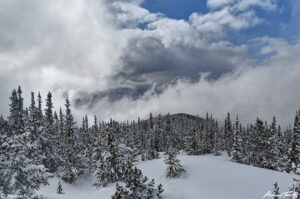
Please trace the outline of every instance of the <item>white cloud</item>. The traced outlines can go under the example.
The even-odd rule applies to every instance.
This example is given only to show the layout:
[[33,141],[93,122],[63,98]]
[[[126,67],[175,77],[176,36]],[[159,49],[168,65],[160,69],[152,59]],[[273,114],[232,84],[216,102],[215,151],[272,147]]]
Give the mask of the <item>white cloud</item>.
[[[300,61],[299,55],[300,51],[300,44],[291,47],[291,51],[284,56],[276,56],[258,67],[239,70],[232,74],[228,74],[215,81],[209,81],[202,77],[198,82],[192,83],[187,80],[180,80],[174,85],[167,87],[162,94],[153,96],[148,93],[141,99],[134,101],[128,98],[124,98],[117,103],[111,104],[104,100],[98,103],[98,111],[106,117],[111,116],[120,119],[135,119],[137,113],[143,117],[147,117],[150,112],[157,113],[170,113],[185,112],[204,116],[207,110],[215,116],[222,122],[227,112],[234,114],[239,114],[241,119],[246,123],[255,121],[256,117],[271,121],[272,117],[276,115],[283,126],[293,122],[294,112],[299,106],[300,93],[298,92],[300,83],[300,69],[298,64]],[[106,106],[110,106],[110,109],[105,109]],[[122,114],[126,111],[126,115]]]
[[207,7],[211,9],[214,9],[219,8],[234,2],[236,0],[208,0],[207,3]]
[[237,11],[243,11],[248,9],[251,7],[259,7],[265,10],[271,11],[272,10],[276,9],[276,1],[274,0],[208,0],[207,3],[207,7],[213,10],[216,9],[222,8],[222,7],[230,5],[231,8]]
[[236,0],[236,4],[232,6],[234,10],[241,11],[247,10],[248,9],[252,7],[259,7],[265,10],[270,11],[275,10],[277,8],[276,1],[274,0]]
[[[265,37],[257,40],[265,45],[260,53],[265,54],[275,51],[279,53],[269,61],[253,68],[254,64],[246,45],[236,46],[223,39],[228,31],[236,31],[254,26],[263,22],[253,10],[251,6],[258,6],[266,10],[276,10],[275,2],[268,0],[233,1],[229,0],[209,0],[208,4],[212,11],[206,14],[193,13],[188,21],[171,19],[159,13],[152,13],[141,7],[142,0],[75,0],[71,2],[56,0],[41,2],[37,0],[29,0],[25,2],[17,0],[2,0],[0,4],[0,85],[1,90],[0,107],[1,112],[8,112],[8,97],[12,88],[22,85],[28,99],[30,91],[42,91],[44,97],[48,89],[54,92],[56,108],[63,104],[63,98],[67,91],[74,100],[82,93],[91,94],[124,87],[132,89],[154,82],[158,84],[160,79],[178,80],[176,84],[163,83],[160,88],[165,88],[157,94],[155,84],[140,98],[133,100],[131,96],[125,96],[117,101],[111,102],[108,95],[95,102],[96,106],[91,108],[88,103],[73,111],[78,115],[83,112],[96,113],[103,119],[113,117],[117,119],[135,119],[136,115],[147,116],[150,111],[157,113],[178,112],[186,112],[203,115],[207,111],[211,112],[219,118],[223,118],[226,112],[240,113],[244,121],[252,120],[258,115],[268,119],[276,113],[285,124],[290,120],[298,103],[299,67],[299,45],[293,46],[283,40]],[[192,75],[197,76],[199,72],[210,72],[219,75],[233,71],[217,80],[190,81]],[[139,29],[138,25],[146,23],[145,29]],[[133,77],[123,80],[133,73]]]
[[203,33],[209,34],[210,33],[222,34],[224,33],[226,29],[233,30],[239,30],[251,27],[256,25],[262,22],[262,20],[257,17],[253,11],[250,11],[244,12],[240,14],[235,15],[230,12],[230,7],[226,7],[221,10],[220,10],[202,15],[201,14],[193,13],[190,17],[190,21],[193,27],[194,27],[199,31]]
[[255,26],[255,25],[263,23],[264,21],[262,18],[258,17],[253,8],[258,7],[264,10],[269,11],[273,11],[277,9],[276,1],[272,0],[207,0],[207,6],[210,10],[210,12],[206,14],[195,13],[191,15],[190,20],[195,27],[201,32],[208,33],[214,33],[220,35],[224,35],[225,30],[239,30]]
[[161,18],[162,18],[163,15],[159,13],[155,14],[151,13],[147,10],[143,8],[138,4],[134,4],[131,2],[124,2],[116,1],[118,2],[114,2],[111,6],[116,10],[117,10],[116,17],[117,22],[127,27],[131,27],[135,28],[138,24],[151,22],[156,21]]

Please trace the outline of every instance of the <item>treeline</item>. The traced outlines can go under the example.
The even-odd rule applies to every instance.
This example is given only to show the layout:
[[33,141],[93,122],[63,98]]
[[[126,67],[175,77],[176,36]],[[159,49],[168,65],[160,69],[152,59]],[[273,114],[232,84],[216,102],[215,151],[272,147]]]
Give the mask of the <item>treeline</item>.
[[[141,171],[134,167],[134,162],[139,161],[157,159],[162,152],[166,152],[169,158],[174,158],[165,160],[169,168],[176,167],[182,171],[183,169],[176,159],[176,153],[181,150],[190,155],[198,155],[210,153],[218,155],[224,150],[236,162],[247,164],[280,171],[299,173],[300,161],[300,111],[297,111],[293,130],[289,127],[283,131],[276,122],[276,118],[269,124],[258,118],[255,123],[244,126],[240,123],[238,116],[233,123],[229,113],[222,123],[207,114],[205,119],[184,114],[180,114],[152,117],[151,112],[149,119],[143,120],[119,122],[112,120],[108,122],[98,122],[96,115],[91,123],[87,116],[83,116],[81,124],[76,124],[71,111],[71,105],[67,96],[65,106],[56,112],[53,105],[51,92],[49,92],[44,103],[40,94],[31,93],[31,101],[29,107],[24,107],[21,87],[11,92],[9,108],[10,112],[8,118],[0,117],[0,191],[5,194],[31,195],[43,184],[47,184],[47,179],[54,175],[71,184],[80,176],[95,174],[97,178],[96,187],[103,187],[110,183],[121,181],[127,183],[125,187],[117,185],[117,191],[114,198],[157,198],[163,190],[161,185],[154,186],[155,182],[149,180],[142,175]],[[171,176],[177,176],[177,174],[167,173]]]

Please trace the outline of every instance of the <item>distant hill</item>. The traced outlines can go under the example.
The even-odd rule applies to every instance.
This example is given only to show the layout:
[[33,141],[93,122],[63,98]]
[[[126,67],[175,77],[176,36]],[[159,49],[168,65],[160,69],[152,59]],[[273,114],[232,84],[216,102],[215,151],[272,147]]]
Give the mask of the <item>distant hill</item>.
[[[170,114],[169,116],[172,121],[182,121],[186,120],[191,121],[198,122],[202,124],[206,123],[205,122],[205,119],[201,118],[201,117],[188,114],[184,113],[177,113],[173,114]],[[161,119],[164,120],[166,119],[167,115],[161,115]],[[157,116],[153,118],[154,121],[158,119],[158,116]],[[147,121],[150,119],[147,119],[143,121]]]

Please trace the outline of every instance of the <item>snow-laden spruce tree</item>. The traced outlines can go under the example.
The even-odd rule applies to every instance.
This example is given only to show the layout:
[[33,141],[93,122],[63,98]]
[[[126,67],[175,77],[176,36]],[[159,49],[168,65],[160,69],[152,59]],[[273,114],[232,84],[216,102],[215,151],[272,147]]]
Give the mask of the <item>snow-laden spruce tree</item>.
[[279,189],[277,182],[275,182],[274,186],[273,191],[269,191],[265,194],[263,198],[268,198],[277,199],[281,198],[284,194],[280,194]]
[[172,147],[170,147],[166,153],[165,162],[167,166],[166,171],[166,177],[169,178],[176,178],[181,176],[185,171],[183,167],[180,163],[180,161],[177,157],[177,150]]
[[125,187],[118,184],[116,186],[116,191],[114,195],[113,194],[112,199],[156,199],[160,198],[160,194],[164,191],[161,184],[156,187],[155,186],[155,181],[153,180],[149,181],[147,177],[142,174],[141,170],[140,170],[135,167],[136,168],[131,168],[127,171],[127,175],[124,179],[124,181],[126,185]]
[[300,175],[300,110],[295,112],[297,113],[296,114],[294,124],[294,128],[292,132],[292,134],[290,146],[288,153],[288,162],[286,170],[289,174],[289,172],[299,173]]
[[146,152],[145,157],[147,160],[151,160],[159,158],[159,154],[154,147],[154,137],[153,132],[154,131],[150,130],[149,135],[146,137],[148,137],[146,145]]
[[206,153],[210,153],[213,146],[211,144],[210,140],[210,136],[212,128],[211,129],[212,124],[211,117],[210,119],[207,111],[206,116],[205,123],[204,134],[202,139],[201,148],[201,153],[206,154]]
[[221,137],[219,128],[218,123],[216,120],[215,125],[214,144],[214,154],[215,156],[219,156],[220,155],[221,145],[220,147],[221,143]]
[[11,141],[11,140],[8,133],[8,122],[4,120],[2,114],[0,117],[0,193],[4,194],[5,195],[11,193],[11,187],[8,186],[10,177],[9,178],[10,173],[9,166],[10,166],[10,162],[9,160],[10,156],[9,145]]
[[82,125],[79,131],[79,135],[80,148],[84,150],[81,150],[81,154],[83,161],[82,167],[87,169],[83,170],[85,174],[90,175],[92,172],[94,168],[93,161],[92,156],[93,158],[93,150],[94,146],[92,134],[91,130],[89,128],[88,121],[88,117],[87,116],[83,117]]
[[117,183],[116,186],[116,190],[115,194],[110,198],[114,199],[130,199],[129,193],[124,186],[122,186]]
[[104,159],[101,153],[98,158],[96,172],[96,180],[97,180],[94,184],[97,188],[100,187],[104,187],[109,183],[112,181],[111,178],[111,171],[108,167],[108,166],[104,160]]
[[151,113],[150,112],[150,117],[148,123],[147,131],[146,142],[146,152],[145,157],[147,160],[151,160],[156,159],[159,157],[159,154],[156,148],[155,147],[155,134],[153,118]]
[[234,133],[233,145],[232,150],[232,161],[240,163],[242,163],[243,159],[241,151],[242,151],[241,140],[242,142],[241,133],[242,133],[240,127],[239,119],[238,116],[237,116],[235,124]]
[[104,131],[105,139],[103,150],[99,150],[96,152],[100,154],[94,154],[94,156],[98,158],[97,162],[96,175],[97,181],[94,185],[98,187],[103,187],[107,185],[108,183],[112,183],[117,181],[120,179],[121,173],[122,162],[120,158],[119,153],[114,134],[116,133],[117,129],[116,122],[112,121],[108,124],[107,124]]
[[300,199],[300,180],[293,179],[293,184],[290,188],[290,191],[288,192],[290,196],[290,199]]
[[273,192],[273,197],[274,195],[273,199],[279,199],[280,195],[279,188],[277,182],[275,182]]
[[55,172],[57,169],[60,163],[61,158],[58,154],[56,148],[56,139],[57,141],[54,123],[55,122],[53,112],[53,107],[52,96],[51,92],[48,92],[46,100],[45,116],[43,118],[43,125],[41,139],[42,146],[44,158],[43,160],[43,164],[48,168],[50,172]]
[[39,185],[48,183],[49,174],[44,166],[40,162],[40,157],[36,153],[38,147],[34,141],[34,134],[35,132],[25,127],[28,114],[24,111],[23,104],[22,91],[19,86],[17,93],[14,89],[10,98],[11,102],[10,107],[10,114],[9,118],[10,126],[10,133],[6,133],[6,135],[0,135],[2,144],[1,143],[0,172],[1,178],[0,182],[1,186],[1,190],[5,194],[15,194],[24,197],[32,196],[37,189],[41,186]]
[[300,180],[294,179],[293,180],[293,184],[289,189],[289,191],[281,193],[279,192],[279,188],[277,182],[274,185],[273,191],[269,191],[265,194],[263,198],[279,199],[283,198],[290,199],[300,199],[300,183],[299,185]]
[[227,152],[228,156],[231,156],[231,152],[233,143],[233,136],[232,123],[230,117],[230,113],[228,113],[226,118],[225,121],[224,128],[225,144],[225,151]]
[[39,189],[41,183],[45,185],[48,184],[48,179],[49,175],[46,169],[42,164],[38,165],[36,163],[36,159],[30,155],[32,153],[37,150],[37,146],[30,142],[30,132],[26,132],[20,135],[14,135],[12,138],[11,145],[9,146],[10,158],[9,162],[8,169],[9,176],[7,176],[10,180],[8,185],[14,194],[23,195],[30,195],[34,194],[34,190]]
[[276,117],[273,117],[272,123],[268,129],[267,130],[268,132],[267,137],[268,141],[267,142],[268,150],[266,150],[265,157],[266,155],[265,160],[264,167],[269,169],[278,170],[280,166],[280,161],[284,161],[282,159],[282,155],[279,149],[281,141],[279,136],[278,135],[278,130],[276,122]]
[[64,194],[63,188],[61,183],[59,180],[57,188],[57,194]]
[[188,155],[199,155],[199,148],[196,136],[196,129],[194,128],[189,130],[188,129],[185,139],[185,151],[186,151]]
[[62,180],[69,183],[73,183],[76,179],[82,172],[80,169],[82,164],[80,156],[80,148],[78,148],[78,144],[77,140],[78,130],[75,124],[75,122],[72,113],[71,114],[70,103],[68,96],[66,99],[66,105],[65,103],[66,110],[65,115],[60,114],[63,117],[62,122],[63,122],[62,127],[62,131],[60,135],[60,142],[62,153],[62,161],[58,170],[58,173]]

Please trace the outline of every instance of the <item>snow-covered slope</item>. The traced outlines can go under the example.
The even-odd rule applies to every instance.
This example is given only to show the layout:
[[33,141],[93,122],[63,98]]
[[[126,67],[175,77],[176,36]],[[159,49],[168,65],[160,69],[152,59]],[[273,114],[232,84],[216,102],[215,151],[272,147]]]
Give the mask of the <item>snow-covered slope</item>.
[[[187,172],[182,178],[176,179],[165,179],[165,165],[162,159],[142,162],[137,165],[149,179],[154,178],[157,183],[163,183],[165,191],[161,196],[165,199],[248,199],[261,199],[266,192],[271,189],[275,181],[277,181],[281,191],[286,191],[292,182],[293,175],[254,167],[231,162],[229,158],[224,156],[217,157],[212,155],[194,156],[190,156],[180,155],[181,162]],[[50,180],[50,186],[42,187],[38,194],[42,194],[48,198],[55,199],[63,198],[68,199],[109,199],[115,190],[115,186],[111,185],[105,188],[97,189],[91,186],[95,182],[93,178],[80,179],[73,185],[63,184],[65,195],[60,195],[56,194],[56,188],[58,180],[55,178]]]

